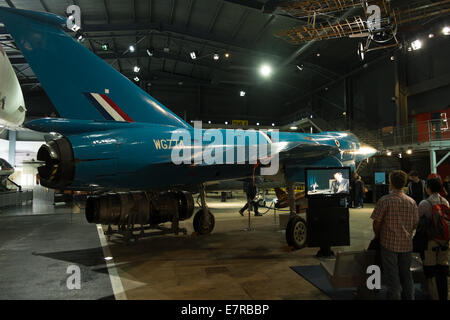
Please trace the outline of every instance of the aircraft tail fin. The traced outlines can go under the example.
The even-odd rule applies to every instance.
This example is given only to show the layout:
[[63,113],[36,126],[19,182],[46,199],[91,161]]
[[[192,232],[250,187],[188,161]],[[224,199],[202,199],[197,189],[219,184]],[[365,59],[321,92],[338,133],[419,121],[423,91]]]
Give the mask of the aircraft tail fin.
[[69,119],[133,122],[145,122],[189,128],[188,124],[107,63],[70,36],[63,29],[67,19],[53,14],[0,7],[0,20],[4,24],[33,70],[61,117]]

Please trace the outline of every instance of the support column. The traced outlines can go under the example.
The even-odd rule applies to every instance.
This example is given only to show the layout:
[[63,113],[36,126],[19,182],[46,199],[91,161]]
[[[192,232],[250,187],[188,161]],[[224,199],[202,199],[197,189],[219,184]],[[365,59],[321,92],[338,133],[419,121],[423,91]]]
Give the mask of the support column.
[[396,58],[396,85],[395,90],[397,109],[397,126],[406,126],[408,123],[408,90],[406,74],[406,57],[404,53],[400,51]]
[[16,146],[16,131],[8,131],[9,148],[8,161],[11,165],[11,166],[15,167]]
[[434,149],[430,150],[430,165],[431,173],[437,174],[437,170],[436,153]]

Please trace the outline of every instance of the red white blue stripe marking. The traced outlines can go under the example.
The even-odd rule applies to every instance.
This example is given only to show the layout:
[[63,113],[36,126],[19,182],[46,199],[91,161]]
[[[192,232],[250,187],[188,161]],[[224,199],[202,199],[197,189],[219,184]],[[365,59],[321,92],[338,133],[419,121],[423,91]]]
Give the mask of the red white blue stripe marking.
[[83,93],[86,97],[102,115],[106,120],[120,121],[125,122],[135,122],[130,117],[105,94],[91,93]]

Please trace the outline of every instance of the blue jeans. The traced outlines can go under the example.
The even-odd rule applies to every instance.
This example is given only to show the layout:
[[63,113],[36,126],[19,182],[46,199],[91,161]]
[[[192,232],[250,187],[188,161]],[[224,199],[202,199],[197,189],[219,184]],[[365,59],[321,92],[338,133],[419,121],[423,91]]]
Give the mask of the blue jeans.
[[390,251],[381,246],[381,257],[383,269],[383,274],[387,291],[387,299],[392,300],[399,300],[403,298],[403,300],[414,300],[414,284],[411,271],[410,270],[412,258],[411,256],[411,252],[403,253],[399,253]]

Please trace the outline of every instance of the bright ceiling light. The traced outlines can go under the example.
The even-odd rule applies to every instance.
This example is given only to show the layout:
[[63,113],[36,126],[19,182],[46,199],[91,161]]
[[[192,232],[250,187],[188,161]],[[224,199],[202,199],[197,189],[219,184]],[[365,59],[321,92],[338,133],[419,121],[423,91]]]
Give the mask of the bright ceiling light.
[[258,122],[255,124],[258,126],[261,124]]
[[272,127],[276,126],[275,125],[275,123],[272,123]]
[[304,66],[302,65],[298,65],[296,66],[299,71],[303,71]]
[[387,151],[387,156],[392,156],[392,152],[391,151]]
[[418,50],[422,48],[423,44],[421,40],[417,39],[418,40],[413,41],[411,44],[412,49],[414,50]]
[[228,122],[226,120],[225,125],[228,125]]
[[241,97],[245,97],[246,93],[245,91],[240,91],[240,95]]
[[442,29],[442,33],[445,35],[450,35],[450,27],[446,26]]
[[135,52],[135,49],[134,45],[130,45],[129,47],[129,51],[131,52]]
[[140,81],[139,77],[135,77],[134,80],[134,81],[139,82]]
[[148,49],[146,51],[148,56],[152,57],[153,55],[153,51],[152,51]]
[[193,60],[197,59],[197,55],[195,51],[191,51],[193,52],[190,52],[190,56],[192,60]]
[[109,50],[109,46],[106,42],[105,44],[102,44],[102,50],[104,51],[108,51]]
[[138,66],[134,66],[133,70],[136,74],[137,73],[140,71],[140,67]]
[[409,155],[411,155],[413,153],[412,149],[408,149],[406,153]]
[[435,35],[432,33],[431,33],[427,36],[431,39],[432,37],[433,39]]
[[211,124],[211,121],[208,121],[208,124]]
[[219,61],[219,54],[214,54],[213,59],[217,61],[218,59]]
[[291,125],[290,130],[296,130],[299,128],[296,126],[292,126]]
[[230,56],[230,53],[225,53],[225,55],[224,55],[227,60]]
[[265,64],[261,66],[260,70],[260,74],[265,78],[269,77],[272,73],[273,71],[271,66],[266,64]]

